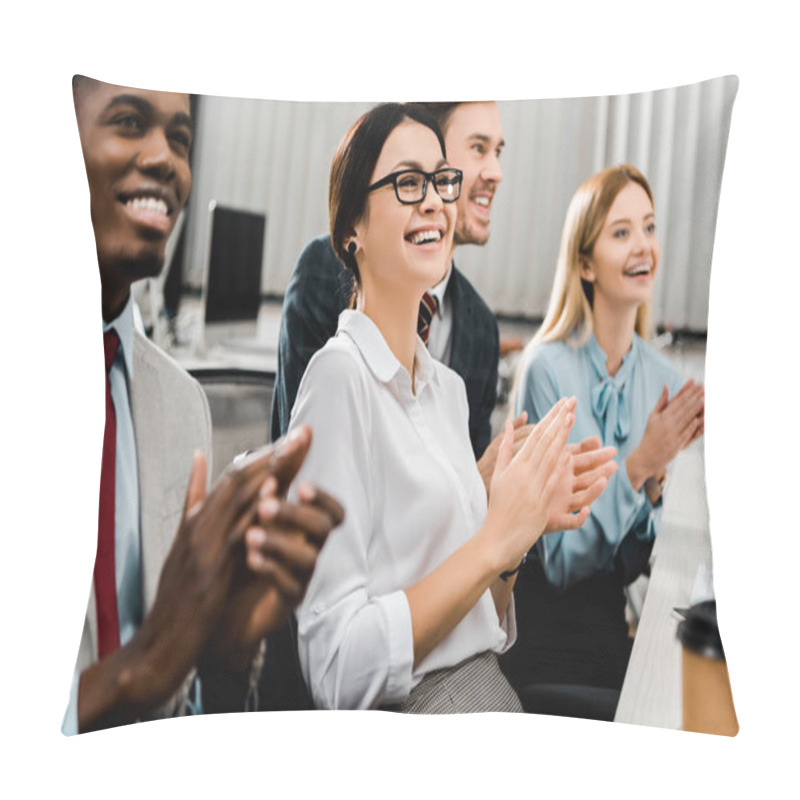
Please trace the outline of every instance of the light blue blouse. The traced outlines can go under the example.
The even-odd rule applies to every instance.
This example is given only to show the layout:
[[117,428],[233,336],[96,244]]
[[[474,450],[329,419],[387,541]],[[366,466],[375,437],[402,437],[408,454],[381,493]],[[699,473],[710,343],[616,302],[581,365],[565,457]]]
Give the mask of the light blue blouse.
[[637,493],[631,485],[624,461],[642,438],[648,418],[665,386],[672,397],[684,382],[676,368],[635,334],[632,345],[615,376],[611,378],[606,368],[606,356],[593,334],[584,346],[577,347],[561,341],[542,344],[526,351],[515,406],[515,414],[527,410],[529,422],[538,422],[559,398],[573,395],[577,398],[576,419],[569,441],[577,443],[590,436],[599,436],[605,445],[618,447],[617,460],[619,467],[603,493],[592,505],[590,516],[582,527],[574,531],[562,531],[542,536],[535,546],[548,579],[553,585],[563,588],[599,572],[612,571],[615,553],[626,534],[631,533],[643,541],[654,538],[661,513],[661,502],[653,508],[643,488]]

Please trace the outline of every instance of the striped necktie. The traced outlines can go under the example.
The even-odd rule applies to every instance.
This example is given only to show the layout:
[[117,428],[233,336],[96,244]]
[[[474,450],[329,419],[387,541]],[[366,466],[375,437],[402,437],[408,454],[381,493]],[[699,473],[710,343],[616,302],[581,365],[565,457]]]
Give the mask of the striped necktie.
[[425,292],[420,303],[417,330],[420,337],[427,347],[429,337],[431,321],[438,308],[438,299],[429,292]]
[[97,612],[98,648],[100,659],[120,646],[115,563],[115,498],[116,482],[115,477],[116,455],[116,416],[111,391],[109,373],[119,345],[119,339],[115,331],[110,330],[104,333],[104,345],[106,372],[106,416],[102,456],[97,551],[93,576]]

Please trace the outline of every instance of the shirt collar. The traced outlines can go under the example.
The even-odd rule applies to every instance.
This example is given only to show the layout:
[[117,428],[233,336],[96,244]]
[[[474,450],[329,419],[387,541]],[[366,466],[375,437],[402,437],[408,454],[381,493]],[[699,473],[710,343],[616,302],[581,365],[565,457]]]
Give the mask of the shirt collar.
[[625,383],[635,361],[639,346],[639,337],[634,331],[631,347],[625,354],[615,376],[610,378],[607,368],[607,355],[597,341],[595,335],[591,333],[587,346],[591,361],[599,378],[606,380],[612,379],[616,384],[621,385]]
[[447,287],[452,273],[452,262],[446,274],[442,280],[435,286],[429,290],[429,293],[435,296],[438,302],[436,312],[435,311],[437,317],[442,318]]
[[[410,379],[406,371],[392,352],[379,329],[368,316],[359,311],[347,309],[340,313],[337,333],[345,333],[354,343],[360,352],[366,364],[378,380],[388,384],[397,376],[400,382],[407,382],[410,392]],[[415,355],[415,381],[418,396],[426,384],[436,379],[433,357],[417,335]]]
[[109,322],[103,322],[103,332],[113,329],[118,335],[127,374],[130,380],[133,375],[133,351],[134,329],[133,306],[133,296],[130,292],[127,302],[118,316]]

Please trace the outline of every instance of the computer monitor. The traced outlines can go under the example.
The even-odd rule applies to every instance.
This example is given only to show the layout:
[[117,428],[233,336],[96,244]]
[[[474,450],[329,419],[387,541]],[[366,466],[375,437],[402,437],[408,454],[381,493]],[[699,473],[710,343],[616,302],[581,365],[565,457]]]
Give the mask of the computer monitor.
[[209,232],[203,293],[204,322],[201,348],[206,349],[218,345],[235,345],[239,342],[255,339],[261,299],[262,266],[266,226],[266,214],[222,206],[211,200],[209,207]]

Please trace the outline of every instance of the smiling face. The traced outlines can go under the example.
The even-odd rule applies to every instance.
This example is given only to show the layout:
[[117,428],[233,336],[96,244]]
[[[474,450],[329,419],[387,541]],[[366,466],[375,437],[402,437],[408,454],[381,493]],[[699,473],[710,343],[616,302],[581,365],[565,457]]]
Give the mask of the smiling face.
[[[391,184],[369,192],[364,216],[355,224],[355,239],[359,247],[356,256],[364,283],[396,293],[420,295],[443,279],[448,268],[456,215],[455,203],[443,203],[429,180],[424,199],[419,204],[408,205],[400,203]],[[406,120],[396,127],[387,138],[377,160],[370,185],[399,170],[412,169],[432,172],[447,165],[437,138],[431,129],[417,122]]]
[[463,171],[463,182],[461,196],[457,204],[457,220],[454,244],[485,244],[489,237],[491,216],[491,208],[495,193],[504,176],[498,162],[505,143],[497,104],[493,102],[469,102],[458,105],[452,112],[447,121],[445,136],[446,146],[450,165]]
[[621,310],[636,308],[651,300],[653,283],[661,255],[661,246],[655,230],[655,217],[652,203],[642,186],[635,182],[628,182],[614,200],[590,256],[585,258],[581,266],[581,277],[593,284],[594,294],[593,307],[596,315],[599,306]]
[[94,228],[103,289],[103,317],[119,311],[134,280],[157,275],[163,264],[166,242],[187,199],[192,181],[188,157],[191,144],[192,128],[188,95],[147,91],[82,80],[75,88],[75,105],[91,198],[91,215]]

